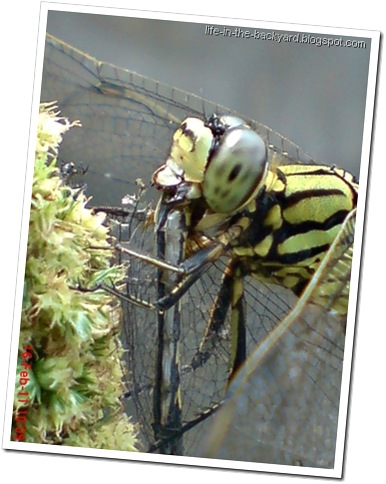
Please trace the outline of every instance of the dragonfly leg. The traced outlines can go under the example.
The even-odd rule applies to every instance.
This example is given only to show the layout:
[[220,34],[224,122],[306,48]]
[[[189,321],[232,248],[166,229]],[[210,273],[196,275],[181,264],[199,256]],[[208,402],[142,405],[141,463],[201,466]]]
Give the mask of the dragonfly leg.
[[[166,310],[173,306],[199,278],[205,269],[207,264],[216,260],[224,253],[224,245],[216,243],[200,250],[180,264],[171,264],[154,257],[148,256],[126,248],[119,244],[116,247],[117,250],[127,255],[144,261],[162,270],[168,270],[183,275],[182,279],[169,294],[161,298],[152,305],[161,310]],[[139,302],[135,301],[136,305]]]
[[231,291],[231,348],[230,371],[230,380],[238,369],[246,359],[247,354],[246,343],[246,326],[245,303],[243,276],[240,267],[235,267],[233,273]]
[[246,358],[246,348],[245,305],[242,274],[234,261],[231,260],[224,271],[221,284],[220,289],[212,306],[209,321],[203,338],[197,351],[188,368],[192,371],[206,363],[213,353],[213,348],[221,338],[221,334],[224,330],[226,317],[230,306],[231,306],[231,348],[230,375],[229,379],[231,379],[236,371]]
[[224,331],[225,322],[231,300],[232,272],[232,263],[229,262],[223,274],[220,289],[214,301],[211,309],[210,316],[206,329],[205,334],[196,353],[189,366],[189,369],[194,370],[204,365],[213,353],[213,348],[218,340],[221,339],[221,332]]

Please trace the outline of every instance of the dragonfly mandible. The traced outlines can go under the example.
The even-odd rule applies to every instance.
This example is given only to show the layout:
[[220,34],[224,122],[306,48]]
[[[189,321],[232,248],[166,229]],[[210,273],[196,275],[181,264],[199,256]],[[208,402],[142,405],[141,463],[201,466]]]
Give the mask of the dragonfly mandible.
[[[226,253],[209,259],[206,268],[177,300],[161,311],[151,308],[166,288],[180,283],[178,272],[160,267],[158,261],[162,259],[176,267],[187,258],[187,252],[194,256],[209,243],[202,239],[193,241],[189,234],[190,222],[177,217],[184,211],[171,209],[166,216],[177,214],[174,228],[157,222],[157,234],[170,236],[187,228],[185,240],[174,242],[179,252],[175,261],[160,242],[155,250],[154,233],[154,206],[150,209],[151,190],[140,190],[140,195],[132,200],[134,211],[116,225],[122,247],[130,250],[137,256],[128,258],[127,299],[123,301],[124,325],[123,338],[127,348],[128,377],[127,410],[140,424],[144,451],[160,451],[172,441],[171,452],[191,456],[201,455],[222,456],[250,461],[333,467],[344,343],[344,324],[336,321],[341,318],[332,308],[335,301],[348,287],[353,228],[352,220],[348,225],[349,236],[328,257],[331,265],[346,257],[342,271],[340,288],[335,288],[326,300],[326,307],[311,307],[312,297],[327,277],[325,268],[305,288],[314,291],[299,303],[297,297],[279,284],[274,286],[251,278],[244,281],[243,302],[246,308],[245,353],[253,355],[241,368],[230,386],[231,400],[246,409],[249,402],[253,405],[244,414],[246,421],[235,425],[238,433],[232,433],[232,446],[220,432],[217,442],[202,443],[217,409],[225,397],[229,384],[228,378],[230,346],[229,314],[224,314],[224,320],[212,338],[207,338],[208,326],[214,306],[221,312],[221,281],[227,270]],[[86,183],[95,203],[116,206],[126,193],[133,193],[138,189],[134,181],[138,177],[149,181],[156,167],[167,159],[173,134],[187,116],[202,119],[204,113],[235,114],[225,108],[122,69],[98,61],[52,37],[47,36],[42,88],[42,101],[56,100],[63,115],[80,120],[84,128],[72,130],[64,141],[60,154],[64,160],[80,162],[89,166]],[[156,328],[160,316],[180,321],[172,334],[169,359],[179,369],[174,376],[173,404],[176,415],[163,417],[155,394],[164,390],[158,347],[166,345]],[[265,126],[250,120],[244,120],[262,140],[277,166],[312,165],[316,162],[295,144]],[[284,321],[286,330],[272,342],[269,338]],[[253,384],[248,390],[231,390],[241,381]],[[150,304],[141,306],[129,301],[146,299]],[[169,437],[164,429],[165,419],[171,424]],[[263,360],[256,349],[266,347]],[[197,354],[211,353],[198,361]],[[234,448],[245,449],[239,456]],[[347,185],[355,184],[354,180],[347,178]],[[97,194],[101,185],[104,198]],[[224,453],[213,451],[220,446]],[[183,435],[183,443],[175,441]],[[128,172],[137,174],[128,179]],[[309,430],[304,424],[311,421]]]

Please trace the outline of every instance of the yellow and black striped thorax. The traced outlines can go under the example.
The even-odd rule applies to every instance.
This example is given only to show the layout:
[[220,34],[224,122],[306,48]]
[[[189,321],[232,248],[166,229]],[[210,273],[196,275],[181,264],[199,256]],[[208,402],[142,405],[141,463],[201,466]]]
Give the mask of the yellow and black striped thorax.
[[312,277],[335,238],[348,214],[356,207],[358,184],[354,177],[342,169],[322,165],[289,163],[275,166],[275,152],[270,149],[264,140],[239,118],[214,116],[205,122],[191,117],[184,121],[174,135],[170,155],[166,163],[153,174],[153,182],[159,188],[169,193],[169,202],[186,210],[190,241],[199,241],[198,246],[214,240],[220,241],[227,252],[237,263],[238,271],[272,283],[283,285],[299,295]]
[[243,261],[244,271],[258,276],[271,282],[276,282],[292,290],[299,295],[314,273],[339,231],[348,214],[356,207],[357,201],[358,184],[353,176],[342,169],[319,165],[285,165],[268,172],[264,190],[241,212],[233,216],[229,223],[244,225],[240,236],[232,242],[232,253]]

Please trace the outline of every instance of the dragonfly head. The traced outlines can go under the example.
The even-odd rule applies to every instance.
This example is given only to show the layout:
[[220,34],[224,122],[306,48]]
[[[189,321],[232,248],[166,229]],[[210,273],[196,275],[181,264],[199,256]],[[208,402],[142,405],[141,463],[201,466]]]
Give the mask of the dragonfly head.
[[213,212],[228,213],[238,210],[249,202],[259,191],[263,186],[268,164],[268,151],[264,140],[242,120],[238,117],[213,115],[205,121],[195,118],[188,118],[182,123],[173,136],[173,142],[170,154],[165,164],[160,167],[153,175],[153,182],[156,187],[161,189],[172,190],[182,184],[189,185],[190,189],[186,191],[190,199],[202,197]]

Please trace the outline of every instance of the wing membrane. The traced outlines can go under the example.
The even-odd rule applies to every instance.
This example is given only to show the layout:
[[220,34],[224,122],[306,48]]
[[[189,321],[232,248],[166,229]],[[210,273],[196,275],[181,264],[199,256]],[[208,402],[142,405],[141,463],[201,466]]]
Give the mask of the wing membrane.
[[[344,341],[344,324],[334,312],[337,301],[334,296],[348,293],[347,282],[349,277],[344,264],[337,269],[336,261],[346,258],[350,267],[350,236],[347,242],[340,242],[324,266],[326,272],[313,279],[312,293],[299,303],[289,292],[277,287],[268,287],[252,279],[245,282],[249,357],[232,386],[230,396],[215,419],[215,430],[211,430],[212,414],[226,396],[229,353],[229,320],[213,342],[212,355],[204,365],[192,370],[191,363],[200,346],[227,260],[218,260],[183,297],[181,303],[180,365],[181,371],[182,427],[185,455],[209,455],[250,461],[286,463],[329,467],[333,466]],[[165,161],[169,151],[172,135],[178,123],[187,116],[200,116],[214,112],[226,114],[229,110],[198,97],[172,88],[124,69],[100,62],[51,36],[47,35],[41,101],[57,101],[63,116],[81,120],[83,128],[73,128],[65,138],[60,153],[61,159],[89,167],[86,182],[94,204],[119,205],[124,194],[135,192],[135,181],[139,176],[148,182],[155,168]],[[143,450],[157,449],[154,433],[153,395],[156,370],[156,352],[159,336],[156,329],[157,311],[123,301],[124,329],[122,337],[126,348],[125,357],[128,369],[128,389],[125,402],[127,412],[139,422]],[[126,259],[128,276],[124,292],[148,301],[158,300],[157,268],[134,258]],[[121,243],[155,257],[154,227],[145,220],[132,217],[116,224]],[[251,121],[251,125],[271,146],[271,159],[278,164],[298,161],[313,162],[312,158],[290,141],[261,124]],[[326,275],[329,270],[335,280],[342,280],[341,288],[329,295]],[[202,437],[211,431],[215,438],[202,449]],[[324,310],[312,306],[312,301],[322,301]],[[148,191],[144,198],[146,202],[157,197]],[[282,331],[282,335],[269,343],[275,331]],[[264,358],[258,356],[264,348]]]
[[[135,178],[140,177],[148,183],[155,168],[167,159],[173,133],[180,122],[188,116],[201,116],[212,113],[231,114],[230,110],[200,97],[171,87],[122,68],[98,60],[47,34],[44,61],[41,96],[41,102],[57,101],[61,114],[73,120],[80,120],[82,128],[70,130],[61,144],[60,157],[66,162],[73,162],[89,168],[86,177],[88,190],[95,204],[119,205],[124,194],[135,192]],[[310,156],[293,143],[261,124],[253,122],[254,126],[269,143],[278,147],[274,150],[282,163],[291,159],[311,160]]]
[[290,313],[251,353],[231,386],[228,398],[216,416],[214,425],[209,431],[206,443],[201,450],[203,456],[227,459],[245,460],[246,452],[253,461],[293,465],[300,465],[332,468],[334,464],[336,435],[339,410],[340,389],[344,349],[345,317],[336,313],[333,308],[337,299],[342,296],[342,291],[335,294],[323,308],[319,306],[310,307],[311,302],[318,301],[324,285],[331,277],[331,270],[348,294],[351,266],[348,262],[338,275],[335,269],[343,258],[350,262],[355,224],[355,210],[348,217],[338,236],[303,295]]

